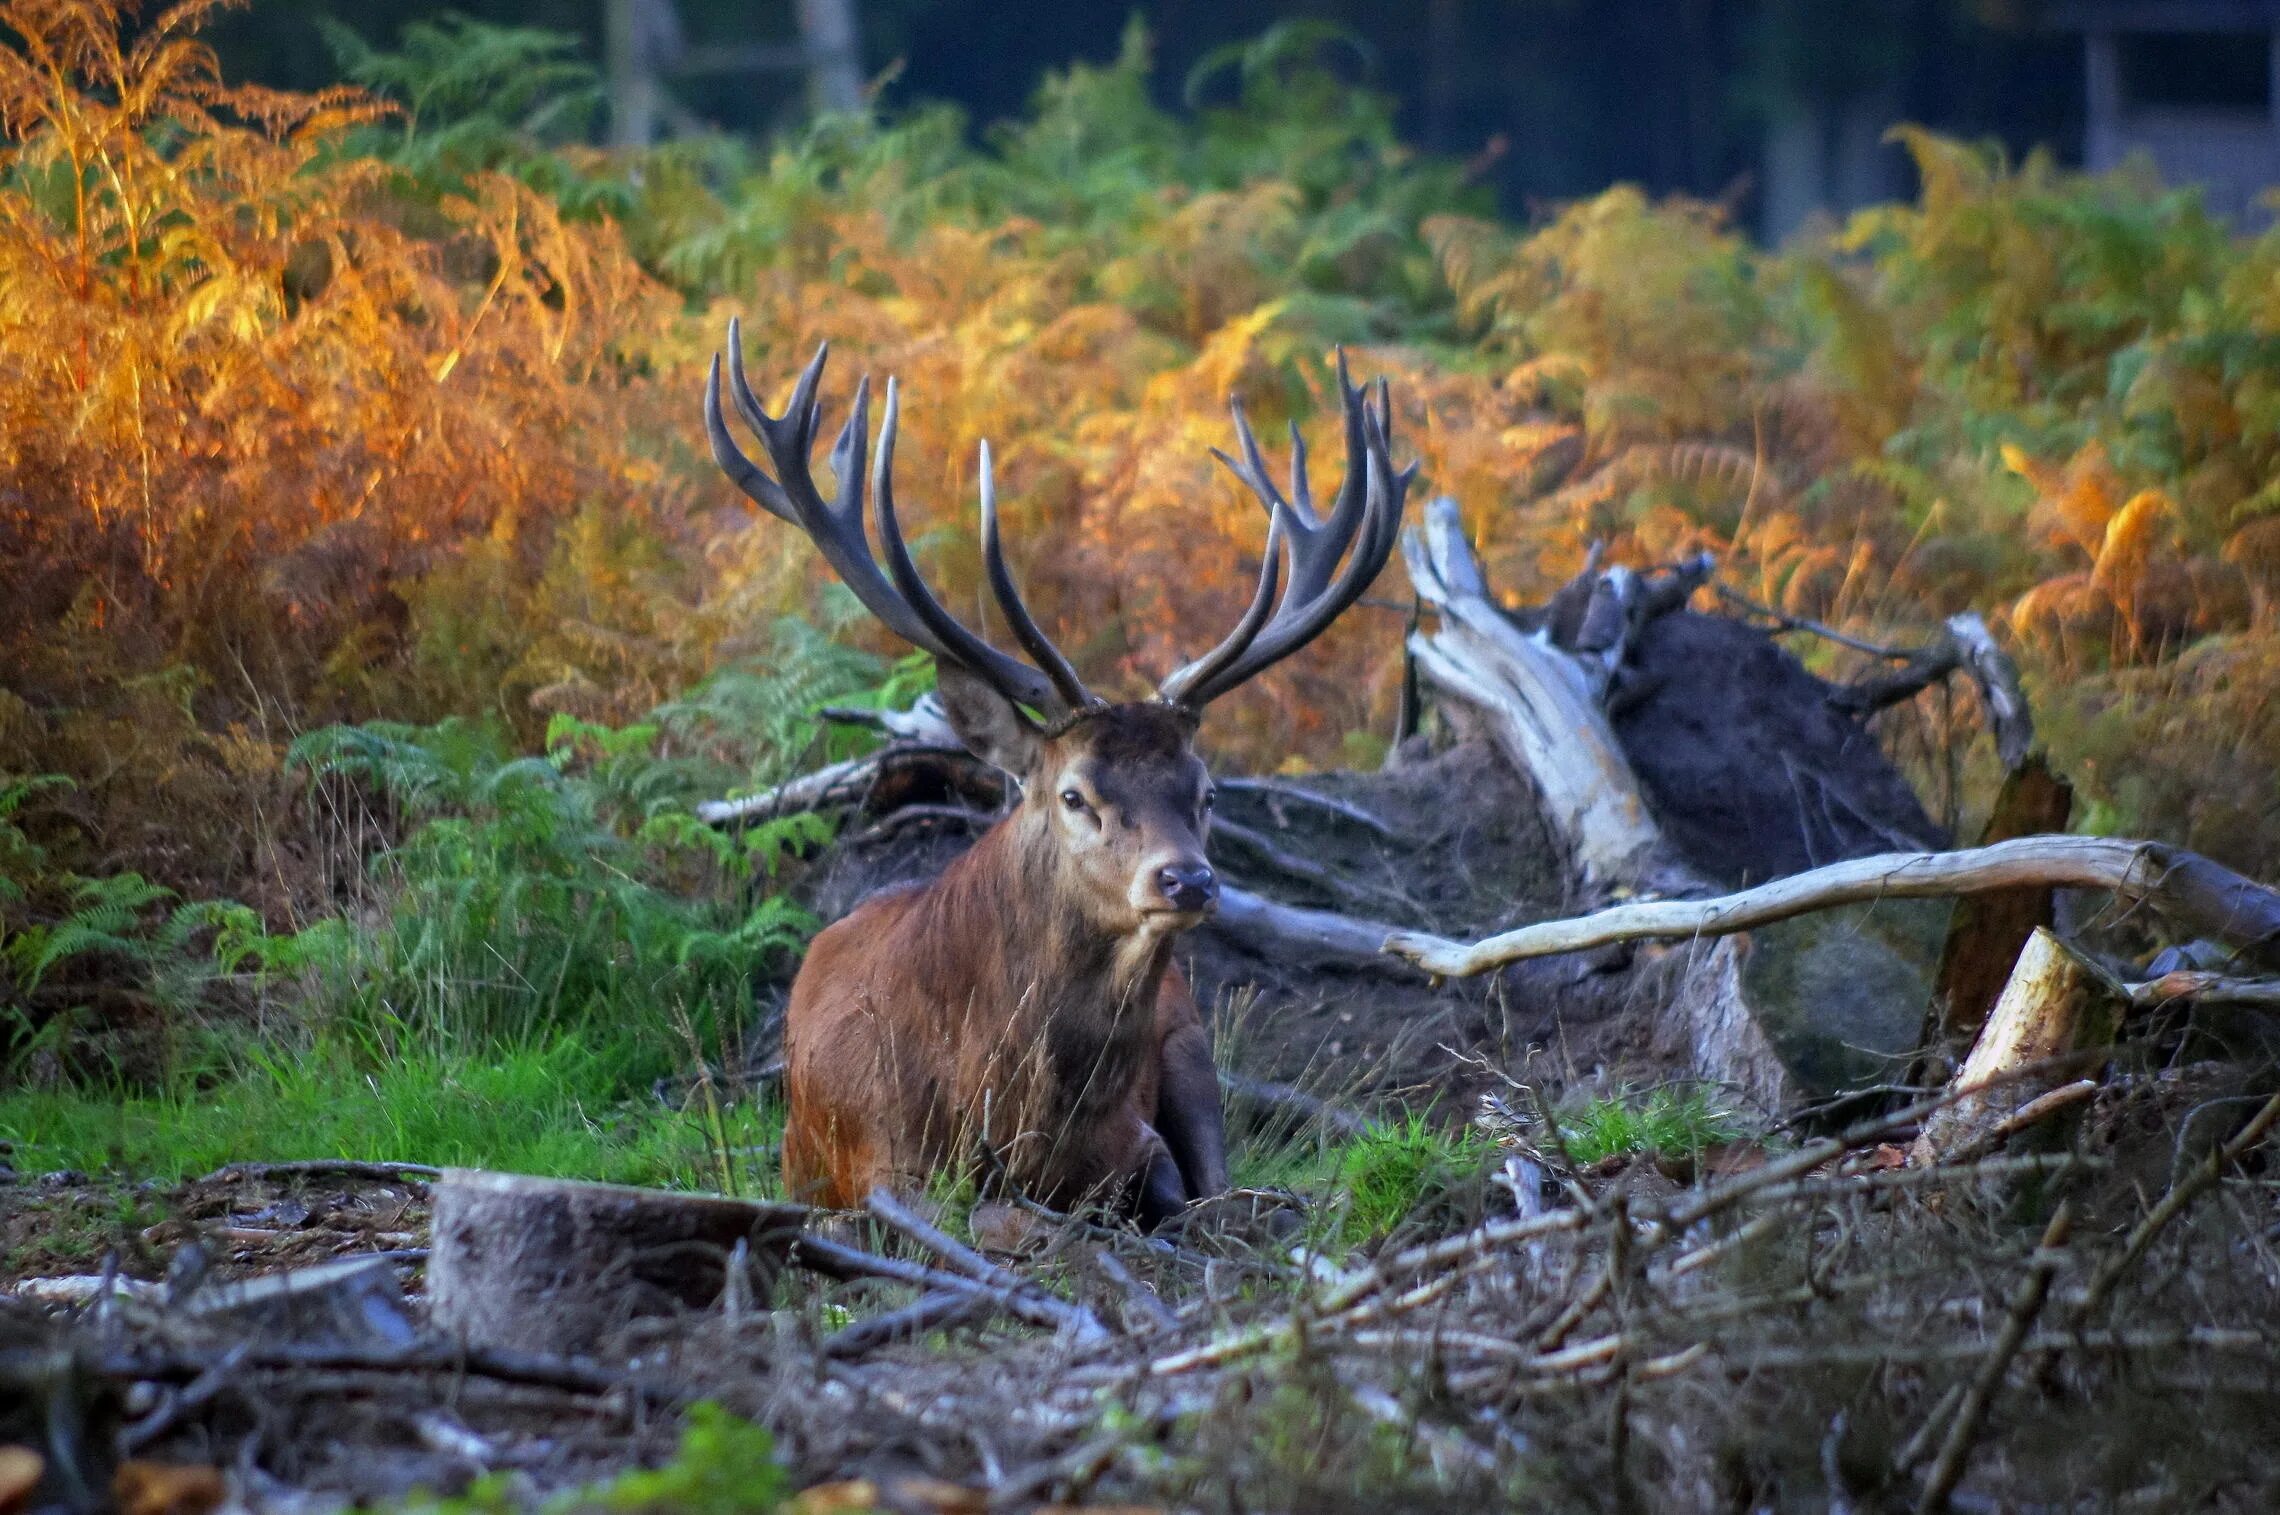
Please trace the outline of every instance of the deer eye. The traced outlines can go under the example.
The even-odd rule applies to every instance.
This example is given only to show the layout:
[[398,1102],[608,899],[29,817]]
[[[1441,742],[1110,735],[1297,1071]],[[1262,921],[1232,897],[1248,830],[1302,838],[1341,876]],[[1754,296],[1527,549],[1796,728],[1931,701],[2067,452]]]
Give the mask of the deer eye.
[[1207,788],[1203,793],[1201,800],[1201,808],[1206,814],[1214,810],[1216,801],[1216,788]]
[[1090,808],[1081,793],[1073,788],[1062,790],[1059,797],[1064,806],[1070,811],[1080,813],[1086,812]]

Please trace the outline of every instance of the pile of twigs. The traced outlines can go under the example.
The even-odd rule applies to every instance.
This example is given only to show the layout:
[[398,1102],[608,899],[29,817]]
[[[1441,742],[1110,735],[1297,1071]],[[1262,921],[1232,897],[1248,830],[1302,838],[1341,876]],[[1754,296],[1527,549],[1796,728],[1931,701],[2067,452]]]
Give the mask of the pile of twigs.
[[[986,1492],[995,1506],[1099,1492],[1186,1504],[1235,1488],[1244,1507],[1453,1507],[1512,1496],[1643,1509],[2012,1507],[2085,1495],[2169,1504],[2280,1486],[2280,1450],[2239,1439],[2243,1412],[2268,1412],[2280,1383],[2270,1196],[2235,1170],[2280,1118],[2276,1097],[2144,1207],[2116,1188],[2111,1158],[2087,1151],[1997,1155],[1962,1164],[1910,1168],[1892,1143],[1939,1101],[1869,1123],[1698,1188],[1640,1181],[1647,1168],[1595,1184],[1561,1168],[1557,1154],[1515,1153],[1506,1165],[1502,1214],[1343,1269],[1304,1247],[1214,1257],[1070,1223],[1023,1277],[979,1256],[881,1195],[871,1213],[943,1267],[892,1263],[921,1296],[803,1345],[783,1322],[686,1360],[691,1376],[777,1426],[792,1462],[812,1478],[898,1464]],[[912,1344],[911,1336],[998,1312],[1052,1333]],[[2148,1399],[2168,1404],[2157,1443],[2146,1441]]]

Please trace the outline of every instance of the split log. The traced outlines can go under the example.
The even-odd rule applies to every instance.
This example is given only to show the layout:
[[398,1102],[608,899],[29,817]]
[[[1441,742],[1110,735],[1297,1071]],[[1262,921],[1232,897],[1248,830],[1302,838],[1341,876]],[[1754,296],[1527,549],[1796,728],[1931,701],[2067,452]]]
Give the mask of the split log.
[[1999,1129],[2061,1085],[2078,1080],[2086,1062],[2102,1061],[2112,1044],[2126,1003],[2097,967],[2067,947],[2050,930],[2037,928],[2020,956],[2010,979],[1954,1082],[1959,1097],[1928,1117],[1911,1153],[1911,1162],[1935,1162],[1947,1155],[1977,1155],[1998,1137]]
[[433,1189],[432,1249],[427,1272],[427,1294],[434,1327],[468,1346],[575,1356],[592,1352],[631,1317],[712,1308],[727,1288],[730,1257],[743,1242],[759,1298],[781,1269],[807,1212],[806,1207],[461,1169],[448,1169]]
[[1650,901],[1620,905],[1583,917],[1538,923],[1467,945],[1417,931],[1394,933],[1384,950],[1438,976],[1469,976],[1524,959],[1576,951],[1620,941],[1726,935],[1836,906],[1889,899],[1930,898],[2026,887],[2058,886],[2110,890],[2124,903],[2145,905],[2199,932],[2232,943],[2251,959],[2280,967],[2280,894],[2193,852],[2147,840],[2043,835],[1947,853],[1890,854],[1847,861],[1714,899]]

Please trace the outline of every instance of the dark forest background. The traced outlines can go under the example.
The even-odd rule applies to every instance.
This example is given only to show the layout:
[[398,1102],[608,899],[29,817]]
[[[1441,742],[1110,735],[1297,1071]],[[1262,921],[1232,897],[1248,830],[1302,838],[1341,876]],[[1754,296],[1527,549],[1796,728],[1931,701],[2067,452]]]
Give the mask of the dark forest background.
[[[2083,111],[2081,39],[2052,25],[2049,7],[2022,0],[1438,0],[1297,4],[1281,0],[1064,0],[1049,5],[983,0],[859,0],[861,67],[889,109],[923,99],[956,102],[978,129],[1021,113],[1047,72],[1075,61],[1110,62],[1131,17],[1142,17],[1157,49],[1154,88],[1167,108],[1232,93],[1231,76],[1198,68],[1278,22],[1319,20],[1346,35],[1340,67],[1395,98],[1404,141],[1470,162],[1510,215],[1622,181],[1724,201],[1743,225],[1757,225],[1765,140],[1775,122],[1805,116],[1833,119],[1849,102],[1868,101],[1881,124],[1908,119],[1960,137],[1997,137],[2015,152],[2047,145],[2063,163],[2079,161]],[[340,76],[317,18],[341,20],[374,44],[390,45],[404,24],[445,9],[425,0],[258,0],[218,28],[216,42],[231,76],[314,89]],[[674,96],[703,122],[740,133],[793,124],[806,110],[801,77],[790,71],[677,79]],[[679,0],[678,15],[691,48],[796,40],[795,0]],[[588,60],[602,61],[602,0],[464,0],[449,8],[493,22],[540,26],[580,36]],[[1885,147],[1886,192],[1912,188],[1906,153]]]

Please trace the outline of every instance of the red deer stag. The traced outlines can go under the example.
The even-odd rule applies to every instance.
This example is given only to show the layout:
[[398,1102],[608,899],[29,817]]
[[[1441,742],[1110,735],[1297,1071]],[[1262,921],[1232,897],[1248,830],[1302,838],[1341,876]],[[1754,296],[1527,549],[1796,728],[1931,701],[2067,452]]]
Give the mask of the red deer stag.
[[1231,634],[1163,681],[1154,700],[1113,705],[1092,694],[1023,604],[1003,557],[987,443],[979,454],[980,529],[985,573],[1010,631],[1035,666],[1001,652],[952,617],[922,583],[897,520],[892,478],[899,400],[891,379],[871,470],[872,509],[886,569],[875,562],[864,522],[863,453],[869,442],[867,377],[829,455],[836,496],[827,501],[810,475],[827,347],[803,370],[781,417],[765,413],[743,375],[739,327],[730,324],[727,370],[732,403],[763,446],[773,478],[740,450],[722,418],[720,358],[708,378],[704,411],[714,458],[746,496],[807,534],[846,586],[888,629],[936,658],[941,704],[966,747],[1016,780],[1020,802],[932,883],[880,891],[817,936],[792,988],[784,1035],[789,1111],[782,1161],[794,1196],[842,1208],[859,1203],[874,1185],[905,1186],[991,1153],[1008,1184],[1056,1206],[1107,1199],[1133,1207],[1149,1225],[1226,1186],[1223,1119],[1206,1033],[1169,944],[1215,910],[1219,887],[1204,852],[1213,788],[1192,743],[1204,706],[1317,637],[1378,576],[1394,545],[1410,471],[1391,468],[1387,391],[1354,388],[1340,359],[1347,475],[1326,516],[1314,510],[1295,426],[1289,499],[1273,483],[1239,406],[1233,410],[1241,460],[1220,457],[1268,509],[1267,544],[1257,593]]

